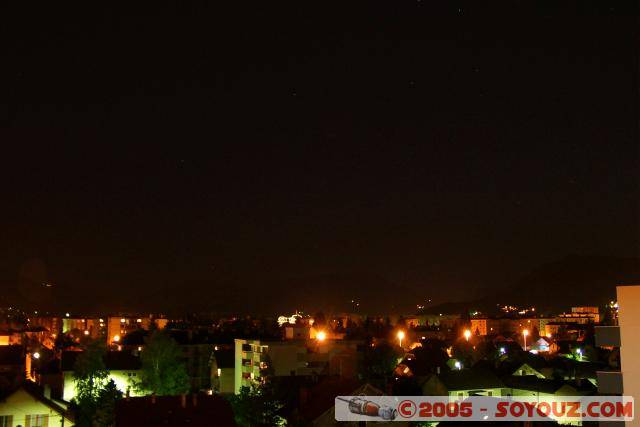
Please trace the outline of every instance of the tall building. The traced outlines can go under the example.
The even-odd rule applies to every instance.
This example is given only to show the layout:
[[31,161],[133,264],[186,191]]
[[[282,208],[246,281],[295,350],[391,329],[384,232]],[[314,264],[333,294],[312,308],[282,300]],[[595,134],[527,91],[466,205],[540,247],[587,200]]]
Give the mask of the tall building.
[[162,329],[168,324],[168,319],[148,316],[144,317],[117,316],[109,316],[107,320],[107,345],[117,345],[125,335],[138,329],[150,330],[152,322],[157,329]]
[[600,323],[599,307],[572,307],[571,312],[567,313],[563,313],[559,315],[557,320],[561,322],[585,324],[590,323]]
[[[596,326],[596,345],[603,347],[616,347],[620,349],[620,371],[612,370],[598,372],[598,390],[600,394],[620,394],[634,397],[634,415],[640,408],[640,403],[637,398],[640,394],[640,361],[637,356],[640,352],[640,342],[637,338],[637,333],[640,329],[640,286],[617,286],[618,308],[618,326]],[[640,426],[640,417],[636,416],[634,420],[625,424],[628,426]]]
[[321,340],[317,339],[277,341],[267,341],[235,339],[235,379],[234,390],[237,394],[242,386],[249,386],[253,383],[262,381],[265,376],[293,376],[334,375],[349,378],[355,377],[357,368],[358,350],[363,342],[350,340],[335,340],[326,338]]
[[258,340],[235,339],[235,368],[234,373],[235,377],[234,384],[234,393],[239,393],[241,387],[245,386],[247,387],[251,385],[253,381],[259,381],[261,374],[260,366],[265,367],[267,360],[265,356],[268,346],[263,344]]

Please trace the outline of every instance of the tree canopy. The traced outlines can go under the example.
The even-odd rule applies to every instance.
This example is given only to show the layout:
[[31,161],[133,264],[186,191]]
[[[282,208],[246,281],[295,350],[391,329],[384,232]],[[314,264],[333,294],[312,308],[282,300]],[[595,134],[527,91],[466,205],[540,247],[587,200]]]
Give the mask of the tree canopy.
[[266,385],[253,385],[250,387],[241,387],[239,394],[229,396],[228,399],[233,409],[237,425],[241,427],[261,427],[284,426],[287,421],[277,413],[283,407],[274,397],[270,386]]
[[189,378],[187,374],[186,366],[180,348],[174,340],[162,331],[155,331],[152,335],[145,340],[146,344],[144,349],[141,353],[141,360],[142,364],[140,376],[140,380],[133,385],[139,390],[145,392],[153,393],[157,395],[178,395],[188,392],[190,388]]

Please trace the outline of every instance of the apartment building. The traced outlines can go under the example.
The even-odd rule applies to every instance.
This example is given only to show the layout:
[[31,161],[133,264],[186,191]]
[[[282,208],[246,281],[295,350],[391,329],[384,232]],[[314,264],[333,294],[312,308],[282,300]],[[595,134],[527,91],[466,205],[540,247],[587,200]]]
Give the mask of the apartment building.
[[[638,397],[640,393],[640,361],[637,356],[640,352],[640,342],[637,338],[637,333],[640,329],[640,286],[617,286],[618,311],[618,326],[596,326],[596,346],[619,349],[620,355],[620,369],[611,369],[597,372],[598,390],[600,394],[617,394],[634,397],[634,415],[640,408]],[[634,420],[624,423],[628,426],[640,426],[640,417],[636,416]]]

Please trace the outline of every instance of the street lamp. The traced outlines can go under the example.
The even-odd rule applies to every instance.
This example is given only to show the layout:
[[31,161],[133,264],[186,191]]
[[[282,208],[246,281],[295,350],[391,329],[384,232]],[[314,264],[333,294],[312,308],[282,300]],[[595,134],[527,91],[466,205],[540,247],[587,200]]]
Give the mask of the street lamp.
[[582,360],[582,349],[578,348],[576,351],[576,352],[578,356],[579,360]]
[[454,365],[456,369],[461,370],[462,366],[461,362],[457,361],[455,361]]
[[463,334],[466,340],[469,341],[471,335],[471,331],[468,329],[466,329]]
[[323,331],[319,331],[316,335],[316,339],[321,342],[325,340],[326,338],[326,333]]
[[524,343],[524,348],[525,352],[527,350],[526,339],[529,334],[529,331],[526,329],[525,329],[522,331]]
[[404,331],[401,330],[397,332],[397,337],[399,341],[399,346],[402,347],[402,341],[405,337],[405,335]]

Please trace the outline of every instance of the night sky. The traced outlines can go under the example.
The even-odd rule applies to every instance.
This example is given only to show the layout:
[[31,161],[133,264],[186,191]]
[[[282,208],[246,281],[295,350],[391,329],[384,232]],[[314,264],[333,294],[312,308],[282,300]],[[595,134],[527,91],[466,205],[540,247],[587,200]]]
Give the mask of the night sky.
[[480,2],[450,2],[438,8],[426,1],[344,2],[333,9],[319,2],[238,4],[235,10],[212,1],[139,5],[50,3],[33,15],[26,4],[3,7],[0,114],[1,126],[0,284],[8,288],[53,284],[72,308],[80,310],[87,304],[114,311],[131,307],[230,310],[275,310],[296,308],[280,297],[299,288],[325,303],[338,304],[330,290],[336,286],[354,295],[384,293],[395,287],[440,301],[468,298],[482,290],[509,285],[537,266],[570,255],[638,256],[638,102],[637,19],[616,16],[617,10],[602,10],[611,16],[574,16],[566,10],[540,13],[522,6],[483,10]]

